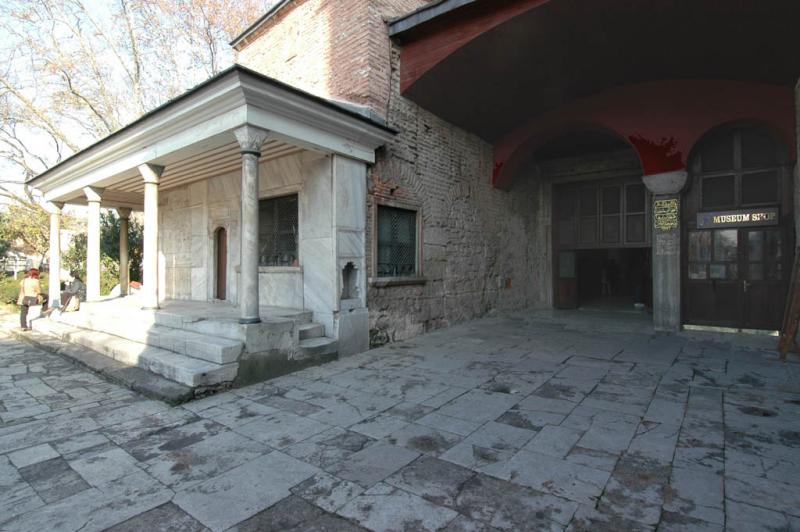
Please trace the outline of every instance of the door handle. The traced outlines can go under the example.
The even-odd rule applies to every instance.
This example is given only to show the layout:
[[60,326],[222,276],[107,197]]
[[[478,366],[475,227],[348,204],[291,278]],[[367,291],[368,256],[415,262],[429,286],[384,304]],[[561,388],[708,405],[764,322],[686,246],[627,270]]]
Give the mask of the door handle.
[[748,288],[750,283],[746,280],[744,280],[743,283],[743,289],[746,294],[748,290]]

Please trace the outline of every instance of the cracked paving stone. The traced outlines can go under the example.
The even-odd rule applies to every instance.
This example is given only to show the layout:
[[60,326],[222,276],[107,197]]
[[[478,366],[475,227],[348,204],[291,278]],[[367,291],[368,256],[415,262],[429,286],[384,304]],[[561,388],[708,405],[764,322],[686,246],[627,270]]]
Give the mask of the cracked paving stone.
[[673,467],[671,477],[669,489],[665,498],[664,510],[703,521],[720,525],[725,525],[724,510],[723,476],[700,469],[695,470]]
[[710,523],[679,513],[669,512],[665,510],[662,514],[658,529],[659,532],[723,532],[724,528],[722,525]]
[[578,507],[577,503],[501,480],[478,474],[465,482],[457,498],[455,508],[460,513],[478,521],[487,523],[498,529],[507,530],[518,530],[561,529],[570,521]]
[[274,451],[209,479],[175,495],[173,502],[196,519],[213,530],[225,529],[251,517],[290,495],[290,488],[315,475],[319,470],[278,451]]
[[521,450],[508,461],[484,468],[486,473],[495,477],[581,503],[592,504],[599,498],[610,476],[609,472],[595,469],[541,454]]
[[19,472],[23,479],[28,482],[43,500],[48,503],[55,502],[90,488],[90,486],[63,458],[59,457],[20,468]]
[[412,423],[386,437],[386,441],[391,444],[408,448],[408,449],[433,456],[438,456],[443,453],[456,444],[461,441],[462,437],[456,434]]
[[586,505],[580,505],[573,518],[566,529],[566,532],[646,532],[655,530],[655,528],[626,518],[623,516],[594,508]]
[[417,458],[420,454],[407,449],[382,442],[378,442],[353,454],[338,464],[331,473],[340,478],[354,482],[365,488],[369,488],[408,464]]
[[338,516],[329,514],[296,496],[289,496],[265,510],[231,528],[228,532],[260,532],[265,531],[300,532],[326,532],[330,531],[353,532],[365,532],[365,529]]
[[415,494],[435,504],[450,507],[454,507],[462,486],[468,480],[474,476],[474,472],[463,467],[428,456],[423,456],[384,480],[385,483]]
[[450,509],[435,505],[417,496],[392,487],[379,493],[367,492],[352,500],[338,511],[339,515],[355,521],[369,529],[389,532],[436,531],[442,528],[457,517],[457,513]]
[[290,491],[318,507],[330,512],[335,512],[345,504],[357,496],[364,492],[364,488],[354,483],[337,478],[329,474],[321,472],[293,487]]
[[347,430],[337,427],[333,427],[285,449],[284,452],[296,458],[325,470],[335,469],[337,465],[353,454],[362,450],[374,443],[373,439],[356,432]]
[[170,502],[138,515],[107,529],[106,532],[137,532],[141,531],[156,532],[211,532],[207,528],[177,506]]
[[619,515],[627,519],[650,525],[658,524],[662,506],[666,498],[670,496],[669,482],[670,478],[670,466],[661,464],[655,461],[631,456],[622,456],[606,486],[598,508],[609,513]]

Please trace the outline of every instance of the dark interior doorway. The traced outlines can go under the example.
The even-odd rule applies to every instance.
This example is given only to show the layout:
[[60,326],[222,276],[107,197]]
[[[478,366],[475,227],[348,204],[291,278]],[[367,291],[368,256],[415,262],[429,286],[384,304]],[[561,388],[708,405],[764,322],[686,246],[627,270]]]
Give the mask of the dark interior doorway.
[[642,310],[652,307],[651,248],[606,248],[604,249],[587,249],[577,251],[577,296],[579,308],[599,310]]
[[227,268],[227,236],[225,228],[220,227],[215,232],[215,247],[216,253],[215,262],[216,276],[215,299],[226,300]]

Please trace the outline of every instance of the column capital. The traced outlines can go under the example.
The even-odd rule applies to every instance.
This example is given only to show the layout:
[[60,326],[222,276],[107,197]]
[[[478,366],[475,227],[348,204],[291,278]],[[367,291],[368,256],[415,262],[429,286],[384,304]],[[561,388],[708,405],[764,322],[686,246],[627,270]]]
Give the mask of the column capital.
[[244,125],[233,132],[240,146],[242,153],[249,153],[260,156],[260,150],[269,133],[268,131],[251,125]]
[[82,189],[86,197],[88,202],[100,202],[105,189],[96,187],[87,186]]
[[116,210],[118,215],[120,219],[125,219],[125,220],[129,219],[132,209],[128,208],[121,207],[117,207]]
[[137,166],[138,169],[145,183],[158,184],[161,176],[164,171],[165,167],[148,163]]
[[57,202],[48,202],[42,202],[42,207],[50,214],[61,214],[65,203]]
[[673,171],[642,176],[643,182],[648,190],[655,195],[664,195],[677,194],[682,190],[686,183],[689,174],[684,170],[677,170]]

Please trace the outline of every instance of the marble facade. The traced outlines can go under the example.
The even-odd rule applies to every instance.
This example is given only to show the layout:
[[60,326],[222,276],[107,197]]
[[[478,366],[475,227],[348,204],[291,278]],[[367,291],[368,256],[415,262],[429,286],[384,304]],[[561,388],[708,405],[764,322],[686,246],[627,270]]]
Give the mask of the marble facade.
[[[312,310],[314,322],[324,325],[326,336],[339,339],[341,356],[367,350],[369,321],[366,301],[365,250],[366,198],[366,164],[343,156],[305,151],[259,163],[259,199],[298,194],[298,266],[259,267],[259,305]],[[207,301],[214,299],[216,282],[215,231],[222,226],[228,235],[226,301],[238,305],[240,294],[240,171],[235,171],[162,192],[159,207],[160,299]],[[343,300],[343,272],[349,264],[348,273],[353,282]]]

